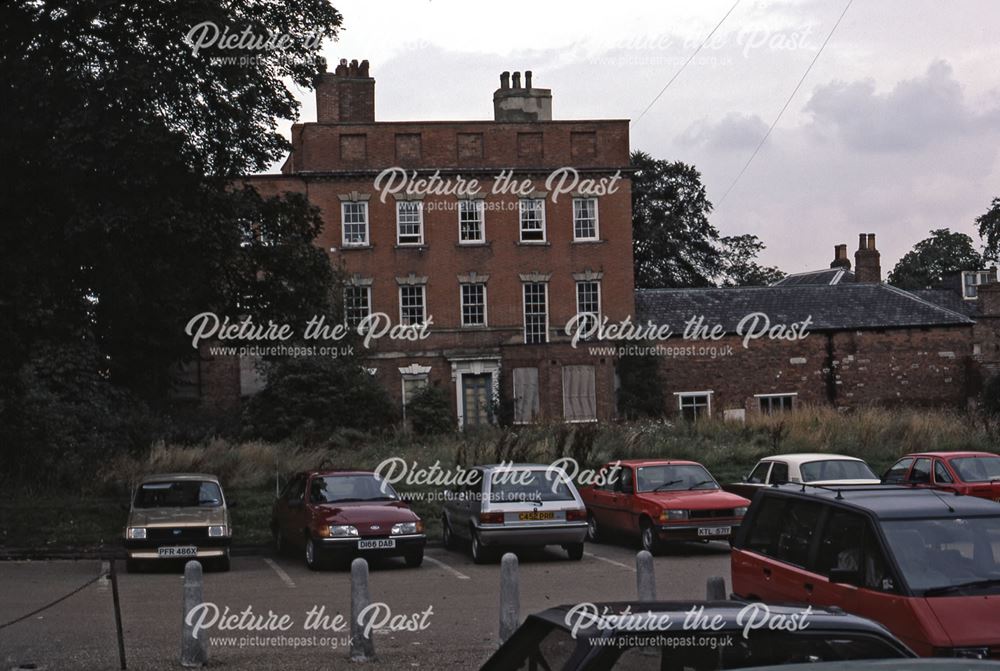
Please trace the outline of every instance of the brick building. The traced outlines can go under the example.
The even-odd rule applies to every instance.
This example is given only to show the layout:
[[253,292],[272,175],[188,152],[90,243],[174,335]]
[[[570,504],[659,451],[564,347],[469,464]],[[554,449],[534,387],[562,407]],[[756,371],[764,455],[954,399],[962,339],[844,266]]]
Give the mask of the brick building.
[[[493,121],[442,121],[380,122],[375,117],[375,84],[366,62],[343,63],[320,79],[316,87],[317,121],[292,126],[292,150],[279,175],[253,176],[247,180],[264,196],[287,192],[304,193],[321,211],[325,226],[317,241],[349,278],[345,296],[348,323],[354,325],[371,313],[386,313],[397,323],[412,324],[432,320],[428,338],[417,342],[379,340],[368,353],[370,369],[403,406],[416,388],[429,383],[445,387],[454,398],[456,419],[461,426],[490,422],[494,397],[513,398],[517,421],[557,418],[582,421],[611,418],[614,413],[614,361],[594,357],[567,346],[564,325],[579,312],[594,312],[616,321],[634,313],[628,123],[624,120],[552,120],[552,91],[533,87],[532,72],[504,74],[493,98]],[[375,186],[380,172],[398,167],[419,178],[435,177],[457,187],[471,179],[480,180],[480,193],[411,194],[401,191],[387,197]],[[546,183],[552,172],[568,167],[577,171],[579,190],[569,189],[570,172],[561,194],[557,182]],[[617,186],[600,196],[584,188],[584,179]],[[494,189],[498,176],[519,189]]]

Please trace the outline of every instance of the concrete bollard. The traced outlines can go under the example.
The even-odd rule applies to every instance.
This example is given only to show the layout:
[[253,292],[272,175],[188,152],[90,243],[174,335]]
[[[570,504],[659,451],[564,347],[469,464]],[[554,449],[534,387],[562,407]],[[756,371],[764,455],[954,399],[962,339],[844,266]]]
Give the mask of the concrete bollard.
[[182,667],[193,668],[205,666],[208,662],[208,636],[202,631],[196,639],[193,622],[188,622],[187,614],[204,602],[203,585],[203,573],[201,564],[197,561],[192,560],[187,562],[184,570],[183,593],[182,629],[180,663]]
[[706,599],[712,601],[722,601],[727,600],[726,589],[726,583],[724,577],[715,576],[707,578],[706,591]]
[[636,570],[637,592],[639,601],[656,601],[656,591],[654,567],[652,554],[645,550],[637,552],[636,559]]
[[369,570],[367,561],[360,557],[353,560],[351,566],[351,640],[350,659],[354,662],[362,662],[373,661],[375,657],[374,641],[370,633],[366,638],[364,627],[359,621],[359,616],[363,610],[371,604],[368,580]]
[[518,558],[512,553],[505,553],[501,560],[500,610],[499,635],[501,644],[507,640],[516,630],[520,623],[519,580]]

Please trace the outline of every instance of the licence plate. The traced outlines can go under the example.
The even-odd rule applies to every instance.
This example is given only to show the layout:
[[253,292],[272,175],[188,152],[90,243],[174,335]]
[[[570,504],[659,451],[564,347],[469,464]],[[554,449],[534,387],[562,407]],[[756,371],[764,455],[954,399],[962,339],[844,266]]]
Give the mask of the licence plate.
[[731,534],[731,527],[724,527],[698,528],[698,537],[713,536],[722,536]]
[[358,541],[358,550],[365,550],[392,549],[396,547],[396,540],[391,538],[389,539],[366,539]]
[[523,512],[519,514],[518,519],[521,521],[530,521],[553,520],[555,516],[554,512]]
[[157,552],[160,558],[196,557],[197,553],[197,548],[193,546],[170,546],[166,547],[159,547]]

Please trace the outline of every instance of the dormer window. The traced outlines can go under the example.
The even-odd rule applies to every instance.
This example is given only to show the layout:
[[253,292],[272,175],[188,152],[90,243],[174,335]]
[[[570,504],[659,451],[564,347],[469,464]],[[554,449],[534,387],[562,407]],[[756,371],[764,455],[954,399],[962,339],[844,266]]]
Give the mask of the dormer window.
[[978,286],[992,282],[997,280],[996,268],[983,271],[962,271],[962,283],[963,299],[968,300],[976,300],[978,295]]

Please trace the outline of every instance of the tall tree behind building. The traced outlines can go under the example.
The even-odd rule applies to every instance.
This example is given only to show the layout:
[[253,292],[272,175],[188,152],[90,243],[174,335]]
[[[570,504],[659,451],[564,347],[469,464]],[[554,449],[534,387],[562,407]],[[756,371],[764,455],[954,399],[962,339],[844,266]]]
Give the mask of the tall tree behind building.
[[946,276],[958,272],[982,267],[983,261],[982,257],[974,248],[972,238],[966,234],[953,232],[946,228],[930,230],[931,236],[919,242],[900,259],[887,278],[889,284],[904,289],[923,289],[941,284]]

